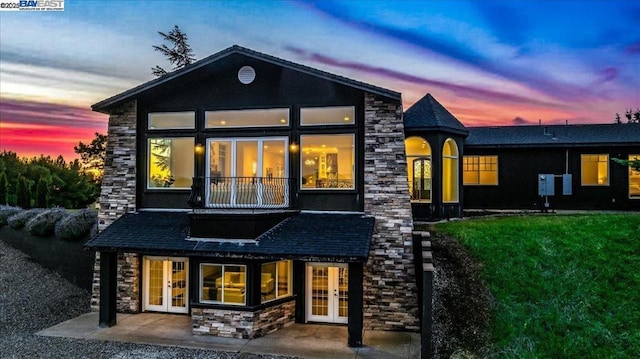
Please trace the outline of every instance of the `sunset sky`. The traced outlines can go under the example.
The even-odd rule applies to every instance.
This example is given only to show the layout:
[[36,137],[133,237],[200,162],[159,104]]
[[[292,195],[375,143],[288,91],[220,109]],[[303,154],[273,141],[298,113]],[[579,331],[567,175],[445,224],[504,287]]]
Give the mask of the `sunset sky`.
[[155,65],[170,67],[162,56],[151,48],[162,42],[156,31],[168,31],[176,24],[187,33],[196,57],[200,59],[235,44],[306,65],[397,91],[402,93],[405,110],[428,91],[466,125],[512,125],[546,123],[611,123],[616,113],[640,106],[640,1],[625,0],[471,1],[455,0],[409,1],[125,1],[66,0],[64,12],[0,12],[0,150],[11,150],[22,156],[62,154],[66,159],[74,159],[73,146],[80,141],[89,142],[96,131],[106,133],[107,115],[90,112],[90,105],[153,78],[150,69]]

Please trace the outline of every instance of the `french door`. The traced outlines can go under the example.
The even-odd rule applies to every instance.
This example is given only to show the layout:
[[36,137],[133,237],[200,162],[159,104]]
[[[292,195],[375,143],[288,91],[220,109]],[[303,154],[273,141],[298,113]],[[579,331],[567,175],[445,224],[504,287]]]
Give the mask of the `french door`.
[[309,263],[307,266],[307,321],[334,323],[348,323],[348,269],[347,265],[341,265],[321,263]]
[[146,256],[143,262],[143,302],[145,311],[152,311],[178,313],[188,313],[188,258],[170,257],[152,257]]
[[421,157],[414,160],[412,164],[413,167],[412,190],[411,200],[420,200],[431,201],[431,159],[426,157]]

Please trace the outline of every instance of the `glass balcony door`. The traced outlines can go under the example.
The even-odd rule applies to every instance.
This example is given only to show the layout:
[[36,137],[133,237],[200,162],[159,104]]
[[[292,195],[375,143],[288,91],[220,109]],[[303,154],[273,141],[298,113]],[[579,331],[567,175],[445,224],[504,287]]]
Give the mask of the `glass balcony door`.
[[288,174],[288,155],[286,138],[267,137],[269,138],[260,138],[208,139],[207,155],[209,167],[207,185],[207,207],[244,207],[248,208],[263,207],[284,207],[288,206],[289,183],[287,178]]

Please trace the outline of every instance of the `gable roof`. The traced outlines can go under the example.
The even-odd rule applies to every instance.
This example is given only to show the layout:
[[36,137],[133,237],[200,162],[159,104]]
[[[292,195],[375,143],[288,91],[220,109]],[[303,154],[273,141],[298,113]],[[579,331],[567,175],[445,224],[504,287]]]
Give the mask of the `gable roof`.
[[412,105],[404,114],[404,121],[405,129],[426,130],[452,130],[457,133],[464,134],[468,133],[466,127],[458,120],[428,92],[424,97]]
[[350,262],[362,262],[368,257],[371,238],[375,219],[362,214],[300,213],[284,220],[260,236],[253,242],[234,240],[204,240],[189,237],[189,221],[188,212],[141,211],[132,213],[126,213],[85,244],[86,247],[98,250],[125,251],[151,254],[190,255],[212,257],[287,258],[314,258],[318,260]]
[[465,141],[465,147],[555,147],[590,146],[617,146],[640,145],[640,125],[630,124],[593,124],[587,125],[515,126],[491,127],[468,127],[469,135]]
[[399,100],[401,99],[401,94],[394,91],[344,77],[279,58],[236,45],[230,47],[196,62],[182,69],[172,72],[153,80],[147,82],[106,99],[92,105],[92,110],[105,113],[108,108],[117,104],[128,100],[144,92],[173,80],[186,74],[190,73],[233,54],[239,54],[303,73],[337,83],[389,98]]

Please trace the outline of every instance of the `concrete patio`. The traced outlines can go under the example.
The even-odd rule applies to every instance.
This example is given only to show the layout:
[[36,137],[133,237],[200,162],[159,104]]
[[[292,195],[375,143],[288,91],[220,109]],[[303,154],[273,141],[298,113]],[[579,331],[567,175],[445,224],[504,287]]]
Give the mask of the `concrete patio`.
[[230,352],[296,356],[306,358],[420,358],[420,333],[374,331],[364,330],[363,337],[364,346],[359,348],[351,348],[346,345],[347,328],[343,326],[308,324],[296,324],[261,338],[253,339],[236,339],[197,335],[192,334],[191,325],[191,318],[187,316],[151,313],[131,314],[118,314],[116,326],[109,328],[98,328],[98,313],[91,312],[35,333],[42,336],[63,337],[90,340],[118,341],[145,344],[216,350]]

